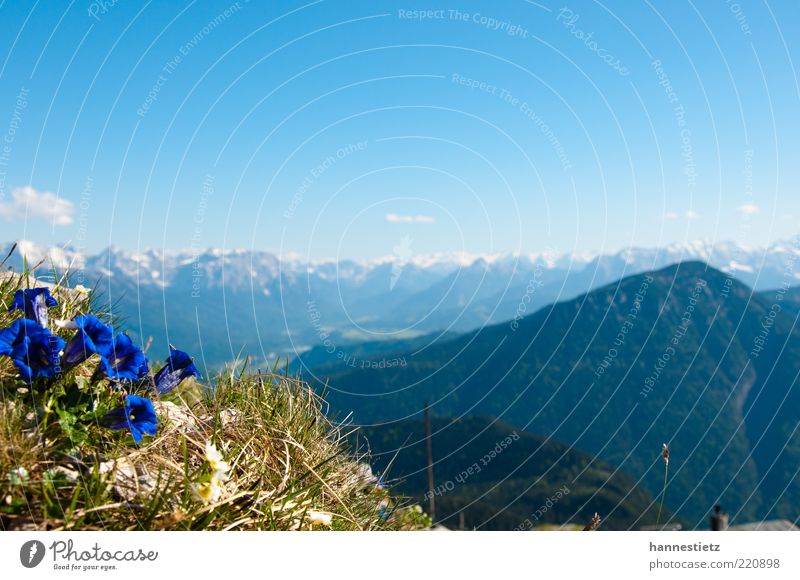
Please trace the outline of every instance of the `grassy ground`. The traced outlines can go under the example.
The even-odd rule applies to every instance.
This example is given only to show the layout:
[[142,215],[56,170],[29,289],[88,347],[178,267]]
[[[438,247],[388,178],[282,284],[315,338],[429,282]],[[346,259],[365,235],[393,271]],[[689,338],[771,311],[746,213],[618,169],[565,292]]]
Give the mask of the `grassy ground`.
[[[0,357],[0,529],[37,529],[66,530],[111,529],[227,530],[242,529],[291,530],[327,529],[340,530],[389,530],[425,528],[430,522],[417,508],[401,505],[369,470],[366,457],[360,457],[346,445],[347,433],[326,418],[323,402],[304,383],[281,374],[230,369],[209,381],[188,380],[166,397],[158,397],[146,384],[115,386],[98,373],[98,355],[52,378],[23,383],[9,357]],[[158,416],[158,432],[137,445],[127,430],[114,431],[103,426],[103,416],[119,404],[126,392],[151,398]],[[90,299],[67,288],[65,280],[58,280],[52,290],[60,305],[50,310],[50,330],[68,341],[74,331],[59,328],[53,321],[91,312],[108,321],[110,315],[95,310]],[[0,282],[0,330],[21,315],[7,310],[15,290],[29,283],[23,276],[8,276]],[[225,477],[213,479],[215,465],[207,450],[212,443],[230,468]]]

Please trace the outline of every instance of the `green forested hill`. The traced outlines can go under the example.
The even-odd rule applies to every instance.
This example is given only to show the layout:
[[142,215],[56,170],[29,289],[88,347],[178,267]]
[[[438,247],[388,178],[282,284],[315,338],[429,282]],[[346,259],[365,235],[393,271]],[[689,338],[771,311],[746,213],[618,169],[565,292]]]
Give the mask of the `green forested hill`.
[[[465,527],[494,530],[532,529],[549,524],[586,524],[596,511],[604,517],[601,529],[634,529],[655,523],[658,507],[651,495],[636,485],[634,478],[585,453],[548,438],[525,432],[495,419],[480,417],[469,417],[462,419],[435,419],[432,424],[437,521],[456,529],[459,525],[458,513],[463,511]],[[410,420],[388,425],[362,428],[358,437],[361,442],[367,441],[372,453],[374,467],[396,481],[396,488],[427,508],[427,467],[423,421]],[[665,511],[662,522],[670,518]]]
[[[796,313],[800,310],[800,287],[792,287],[785,292],[784,299],[784,307],[790,311]],[[777,293],[774,291],[768,291],[760,293],[765,299],[769,300]]]
[[545,433],[593,454],[637,478],[653,496],[660,492],[663,475],[660,453],[662,443],[668,443],[672,451],[667,505],[691,526],[704,526],[709,509],[719,500],[737,522],[777,516],[795,520],[800,514],[800,430],[796,429],[800,418],[800,336],[793,311],[775,308],[776,296],[756,294],[738,281],[699,262],[687,262],[647,274],[633,276],[571,300],[548,307],[518,321],[488,327],[406,356],[407,366],[381,369],[340,369],[330,374],[328,398],[335,409],[353,411],[356,422],[392,421],[416,416],[429,400],[435,416],[492,415],[534,433]]

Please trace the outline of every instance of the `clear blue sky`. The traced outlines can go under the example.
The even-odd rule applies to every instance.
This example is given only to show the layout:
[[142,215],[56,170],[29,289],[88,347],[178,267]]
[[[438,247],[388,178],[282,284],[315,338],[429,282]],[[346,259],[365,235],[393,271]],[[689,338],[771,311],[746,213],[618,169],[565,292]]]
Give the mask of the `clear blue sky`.
[[113,243],[123,248],[248,247],[322,257],[364,258],[390,254],[405,235],[413,239],[413,251],[612,251],[632,244],[649,246],[700,238],[761,244],[795,235],[800,214],[799,170],[800,96],[796,71],[800,9],[797,2],[527,2],[390,2],[332,0],[315,2],[107,2],[2,2],[0,12],[0,224],[2,241],[23,237],[45,243],[65,242],[94,251]]

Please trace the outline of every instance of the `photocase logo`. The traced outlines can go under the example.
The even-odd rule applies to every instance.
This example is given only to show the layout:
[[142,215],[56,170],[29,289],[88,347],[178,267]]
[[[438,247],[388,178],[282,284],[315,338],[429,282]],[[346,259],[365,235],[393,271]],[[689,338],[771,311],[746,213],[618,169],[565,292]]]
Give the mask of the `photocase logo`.
[[41,542],[37,540],[30,540],[23,544],[20,550],[20,560],[23,566],[27,568],[33,568],[39,565],[42,561],[45,555],[45,545]]

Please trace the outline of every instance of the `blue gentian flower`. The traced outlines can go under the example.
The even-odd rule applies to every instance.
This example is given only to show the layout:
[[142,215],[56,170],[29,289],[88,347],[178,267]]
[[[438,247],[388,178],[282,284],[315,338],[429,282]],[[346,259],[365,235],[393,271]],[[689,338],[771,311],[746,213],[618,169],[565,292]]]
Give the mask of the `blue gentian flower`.
[[0,355],[9,356],[13,361],[23,380],[29,384],[36,378],[52,378],[61,372],[60,353],[65,347],[64,340],[53,334],[46,328],[32,320],[22,318],[16,320],[8,327],[0,331]]
[[147,360],[144,354],[126,334],[117,334],[110,347],[100,352],[102,363],[108,378],[124,381],[138,381],[145,377],[149,371]]
[[16,290],[11,306],[8,311],[19,310],[23,311],[25,318],[38,322],[41,326],[46,327],[48,322],[47,308],[58,306],[56,299],[52,297],[48,288],[33,288],[33,289]]
[[71,323],[69,327],[76,327],[77,331],[73,338],[69,340],[64,351],[63,360],[64,366],[72,366],[85,360],[94,354],[104,356],[112,352],[114,343],[112,327],[100,321],[97,317],[90,315],[77,316]]
[[158,371],[154,377],[155,386],[158,393],[163,395],[173,390],[182,381],[190,376],[200,377],[200,373],[194,364],[192,358],[186,353],[177,349],[170,345],[170,355],[165,366]]
[[137,444],[141,443],[144,434],[155,436],[157,431],[157,417],[152,402],[148,399],[132,395],[126,395],[124,405],[108,413],[105,418],[106,426],[111,429],[130,429],[133,439]]

